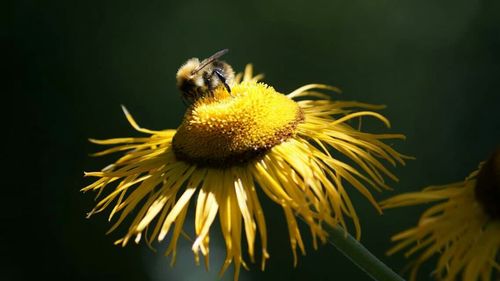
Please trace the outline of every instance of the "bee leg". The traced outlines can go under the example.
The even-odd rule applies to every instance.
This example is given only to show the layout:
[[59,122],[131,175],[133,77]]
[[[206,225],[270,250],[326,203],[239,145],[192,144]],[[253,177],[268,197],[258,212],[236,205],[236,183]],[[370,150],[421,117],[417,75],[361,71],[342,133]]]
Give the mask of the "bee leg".
[[213,72],[210,74],[207,73],[209,72],[204,72],[202,78],[203,76],[204,83],[206,86],[208,90],[209,91],[207,91],[210,96],[213,97],[213,92],[214,88],[212,87],[212,83],[211,81],[213,74],[214,76]]
[[227,91],[231,94],[231,90],[228,84],[227,84],[225,76],[219,71],[221,70],[216,69],[213,71],[213,75],[214,73],[224,85]]

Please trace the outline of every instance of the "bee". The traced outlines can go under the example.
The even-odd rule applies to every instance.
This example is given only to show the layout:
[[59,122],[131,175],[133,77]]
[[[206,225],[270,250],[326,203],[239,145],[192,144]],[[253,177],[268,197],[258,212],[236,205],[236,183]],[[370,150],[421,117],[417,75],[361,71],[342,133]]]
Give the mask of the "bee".
[[233,69],[230,65],[223,61],[218,61],[219,58],[228,52],[228,49],[224,49],[201,61],[197,58],[192,58],[180,67],[176,75],[177,85],[182,94],[183,100],[190,105],[200,98],[212,95],[214,90],[222,85],[230,93],[235,76]]

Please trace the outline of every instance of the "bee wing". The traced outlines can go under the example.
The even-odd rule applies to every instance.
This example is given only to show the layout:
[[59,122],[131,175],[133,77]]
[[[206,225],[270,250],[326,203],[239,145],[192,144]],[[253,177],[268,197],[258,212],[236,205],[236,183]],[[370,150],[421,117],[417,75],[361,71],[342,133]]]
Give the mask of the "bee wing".
[[198,72],[202,69],[216,60],[225,54],[229,51],[228,49],[224,49],[222,50],[217,52],[208,58],[204,59],[192,72],[192,74],[194,74]]

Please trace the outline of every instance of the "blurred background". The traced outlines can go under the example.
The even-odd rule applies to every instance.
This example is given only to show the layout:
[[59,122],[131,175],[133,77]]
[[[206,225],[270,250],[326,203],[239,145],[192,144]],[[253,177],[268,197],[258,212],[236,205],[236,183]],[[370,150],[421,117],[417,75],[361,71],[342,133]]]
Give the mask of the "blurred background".
[[[400,178],[400,183],[391,183],[395,191],[376,195],[379,200],[400,192],[416,190],[427,185],[462,181],[500,142],[500,2],[493,0],[452,0],[430,1],[378,0],[270,1],[123,1],[16,1],[2,4],[2,43],[5,57],[2,63],[6,80],[2,104],[5,171],[2,185],[1,230],[2,252],[6,261],[0,265],[2,280],[60,279],[65,280],[232,280],[231,269],[220,279],[216,275],[226,252],[215,227],[213,235],[210,272],[194,264],[189,241],[181,242],[177,264],[173,269],[161,251],[153,253],[143,243],[122,248],[112,245],[125,231],[104,235],[110,226],[105,213],[86,220],[85,215],[94,205],[93,194],[81,194],[80,189],[92,181],[83,178],[83,171],[99,170],[116,157],[92,158],[87,155],[101,148],[88,143],[87,138],[139,136],[127,123],[120,108],[124,104],[142,126],[153,129],[177,128],[185,109],[175,85],[175,72],[185,60],[192,57],[206,57],[223,48],[231,49],[224,59],[240,72],[248,61],[266,75],[265,82],[285,93],[307,83],[318,82],[339,86],[344,92],[334,98],[388,105],[382,112],[392,121],[391,132],[405,133],[408,140],[392,142],[399,151],[417,157],[405,166],[392,169]],[[250,264],[251,271],[242,271],[239,280],[371,280],[331,246],[324,245],[314,252],[308,231],[302,231],[307,245],[307,253],[294,269],[284,218],[280,209],[267,201],[265,205],[271,256],[264,273],[259,270],[259,264]],[[397,272],[408,262],[399,254],[387,258],[384,253],[390,246],[390,235],[415,224],[421,208],[393,209],[380,217],[369,203],[351,190],[363,226],[362,243]],[[423,268],[420,278],[428,281],[431,267]]]

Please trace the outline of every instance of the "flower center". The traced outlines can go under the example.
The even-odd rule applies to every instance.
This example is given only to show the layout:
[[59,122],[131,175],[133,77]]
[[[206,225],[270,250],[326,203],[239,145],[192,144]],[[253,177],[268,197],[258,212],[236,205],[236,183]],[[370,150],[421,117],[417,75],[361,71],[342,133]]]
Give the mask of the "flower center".
[[484,163],[479,172],[476,183],[475,194],[477,199],[481,204],[486,212],[491,218],[496,220],[500,220],[500,146],[488,160]]
[[212,95],[200,99],[187,110],[182,123],[173,139],[173,147],[176,157],[180,160],[203,166],[226,167],[245,163],[257,157],[261,156],[272,147],[279,144],[295,135],[297,125],[304,120],[303,112],[296,102],[277,92],[272,88],[262,83],[250,82],[243,82],[240,84],[234,85],[230,94],[222,87],[216,89]]

